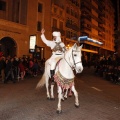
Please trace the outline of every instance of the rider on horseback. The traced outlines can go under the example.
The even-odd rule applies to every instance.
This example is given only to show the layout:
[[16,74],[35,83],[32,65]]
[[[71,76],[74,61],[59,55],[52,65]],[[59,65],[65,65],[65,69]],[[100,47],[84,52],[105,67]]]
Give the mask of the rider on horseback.
[[60,32],[56,32],[56,31],[52,33],[53,37],[53,41],[48,40],[46,39],[44,34],[45,32],[45,31],[43,28],[41,31],[41,38],[44,43],[52,49],[52,55],[48,60],[48,61],[50,65],[50,71],[52,84],[54,84],[54,80],[55,68],[57,62],[62,58],[63,58],[64,54],[65,50],[66,51],[65,45],[62,41],[61,43],[61,33]]

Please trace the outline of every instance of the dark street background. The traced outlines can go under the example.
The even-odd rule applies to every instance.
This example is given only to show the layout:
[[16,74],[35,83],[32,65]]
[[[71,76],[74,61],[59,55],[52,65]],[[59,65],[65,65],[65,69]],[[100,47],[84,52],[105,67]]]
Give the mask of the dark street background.
[[57,105],[57,93],[56,86],[54,91],[55,93],[55,101],[51,101],[46,99],[46,91],[45,86],[41,89],[40,90],[36,90],[35,88],[41,76],[33,77],[28,77],[24,80],[18,82],[14,84],[11,82],[7,83],[9,84],[3,84],[0,80],[0,120],[120,120],[120,85],[117,85],[105,80],[99,76],[95,75],[94,72],[94,68],[89,68],[85,67],[82,73],[76,76],[75,85],[79,95],[80,108],[75,108],[74,103],[74,96],[70,97],[62,103],[62,114],[58,114],[56,113]]

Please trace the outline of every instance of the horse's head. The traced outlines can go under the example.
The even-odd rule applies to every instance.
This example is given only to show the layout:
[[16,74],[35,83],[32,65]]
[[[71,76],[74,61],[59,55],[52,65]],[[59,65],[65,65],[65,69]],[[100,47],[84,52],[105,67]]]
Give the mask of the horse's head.
[[69,52],[70,50],[69,58],[71,67],[74,69],[75,69],[76,73],[81,73],[83,70],[82,60],[81,59],[82,55],[81,50],[83,45],[79,46],[75,43],[70,49]]

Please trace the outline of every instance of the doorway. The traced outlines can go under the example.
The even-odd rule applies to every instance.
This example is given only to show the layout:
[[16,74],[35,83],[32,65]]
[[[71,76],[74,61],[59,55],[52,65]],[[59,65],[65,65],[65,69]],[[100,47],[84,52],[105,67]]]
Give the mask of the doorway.
[[10,56],[13,57],[16,55],[16,48],[17,50],[16,46],[17,47],[15,42],[12,38],[8,37],[5,37],[1,39],[0,42],[0,51],[4,53],[2,54],[6,57]]

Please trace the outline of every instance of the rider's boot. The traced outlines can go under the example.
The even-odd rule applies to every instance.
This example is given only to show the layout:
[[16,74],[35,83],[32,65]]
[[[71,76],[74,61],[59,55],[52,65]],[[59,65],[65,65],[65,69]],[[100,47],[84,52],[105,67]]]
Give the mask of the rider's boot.
[[55,70],[50,70],[51,78],[51,84],[54,85],[55,84],[54,79]]

